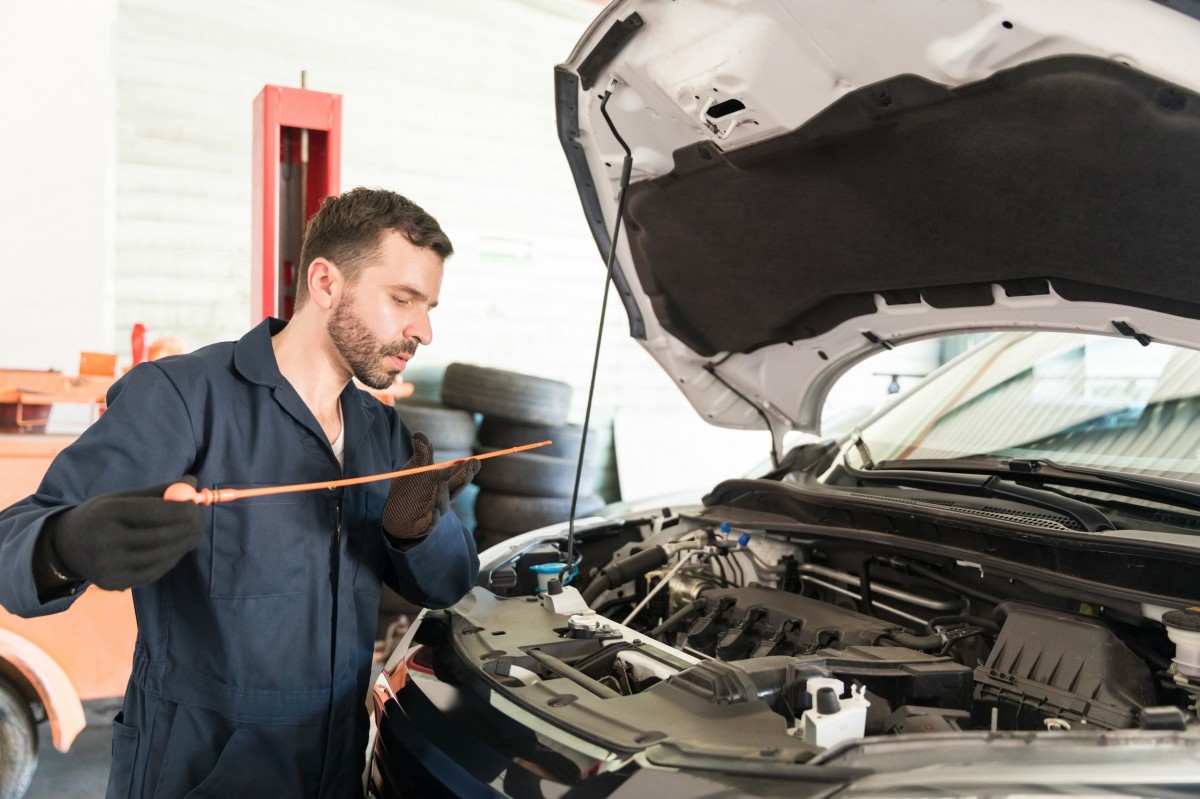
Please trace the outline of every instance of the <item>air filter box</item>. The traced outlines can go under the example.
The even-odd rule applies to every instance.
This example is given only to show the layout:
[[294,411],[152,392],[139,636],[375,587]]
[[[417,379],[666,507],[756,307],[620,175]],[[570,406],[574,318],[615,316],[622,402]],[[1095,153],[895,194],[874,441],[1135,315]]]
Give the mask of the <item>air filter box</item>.
[[1003,603],[998,609],[1005,621],[987,663],[975,670],[975,698],[972,721],[976,726],[989,727],[993,707],[997,710],[1000,729],[1044,729],[1043,719],[1054,718],[1110,729],[1136,727],[1140,708],[1155,704],[1154,684],[1149,668],[1102,622],[1093,618],[1058,610],[1017,603]]

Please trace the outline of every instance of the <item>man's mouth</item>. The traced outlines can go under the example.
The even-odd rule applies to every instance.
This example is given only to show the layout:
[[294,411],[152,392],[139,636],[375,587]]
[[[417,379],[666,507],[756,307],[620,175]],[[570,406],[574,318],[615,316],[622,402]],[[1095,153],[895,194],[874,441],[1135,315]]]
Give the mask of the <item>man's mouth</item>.
[[416,351],[417,347],[417,341],[406,341],[398,345],[394,345],[385,349],[382,354],[389,360],[393,367],[397,372],[402,371],[406,368],[407,362],[412,358]]

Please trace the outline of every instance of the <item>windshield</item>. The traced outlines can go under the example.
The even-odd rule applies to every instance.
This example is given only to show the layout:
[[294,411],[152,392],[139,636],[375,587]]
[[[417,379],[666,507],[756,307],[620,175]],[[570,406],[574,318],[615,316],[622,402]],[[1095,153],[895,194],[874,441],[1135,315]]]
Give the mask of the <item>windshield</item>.
[[875,463],[886,461],[991,457],[1046,459],[1059,463],[1200,482],[1196,469],[1200,446],[1200,353],[1162,344],[1140,345],[1136,340],[1069,333],[1025,332],[1000,334],[979,344],[911,391],[891,409],[862,429],[862,439]]

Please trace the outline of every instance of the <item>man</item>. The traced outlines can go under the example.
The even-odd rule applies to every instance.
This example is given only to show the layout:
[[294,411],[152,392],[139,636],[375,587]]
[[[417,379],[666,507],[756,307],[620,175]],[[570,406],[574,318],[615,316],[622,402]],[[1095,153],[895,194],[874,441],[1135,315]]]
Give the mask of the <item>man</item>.
[[53,462],[37,493],[0,513],[0,600],[11,612],[31,616],[65,610],[89,583],[111,590],[132,587],[139,632],[122,713],[116,718],[108,797],[349,797],[359,795],[367,733],[365,706],[381,581],[421,606],[444,607],[462,598],[474,582],[479,564],[472,539],[449,509],[449,501],[476,473],[478,461],[396,480],[235,501],[206,507],[162,500],[164,487],[184,476],[210,488],[317,482],[382,473],[433,462],[428,442],[408,430],[395,413],[352,385],[351,376],[374,388],[386,387],[432,334],[429,313],[438,303],[444,263],[452,244],[431,216],[398,194],[359,188],[327,201],[309,223],[302,251],[296,313],[290,322],[268,319],[239,340],[137,366],[111,388],[106,413]]

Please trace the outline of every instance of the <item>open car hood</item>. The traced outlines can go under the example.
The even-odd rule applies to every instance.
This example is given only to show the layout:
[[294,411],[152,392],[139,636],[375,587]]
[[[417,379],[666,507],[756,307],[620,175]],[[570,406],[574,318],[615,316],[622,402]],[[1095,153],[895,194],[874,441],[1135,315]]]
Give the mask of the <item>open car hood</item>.
[[972,330],[1040,328],[1132,336],[1192,347],[1200,341],[1200,280],[1193,279],[1200,238],[1200,3],[1116,0],[916,0],[882,3],[865,0],[623,0],[609,5],[556,73],[559,130],[597,246],[607,256],[618,213],[625,143],[632,159],[612,273],[634,335],[666,369],[702,417],[719,426],[770,429],[778,445],[787,430],[817,432],[821,404],[833,380],[861,358],[906,340]]

